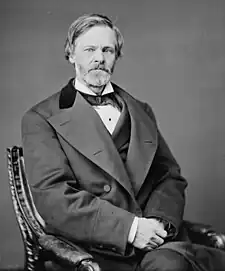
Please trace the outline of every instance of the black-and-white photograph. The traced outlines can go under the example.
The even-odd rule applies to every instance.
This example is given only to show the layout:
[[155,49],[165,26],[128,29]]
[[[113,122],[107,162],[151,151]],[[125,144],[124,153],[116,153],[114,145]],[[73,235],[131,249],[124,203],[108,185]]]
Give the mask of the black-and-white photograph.
[[0,29],[1,33],[0,54],[1,67],[0,118],[0,271],[184,271],[225,271],[225,123],[225,0],[81,0],[16,0],[1,0],[0,5]]

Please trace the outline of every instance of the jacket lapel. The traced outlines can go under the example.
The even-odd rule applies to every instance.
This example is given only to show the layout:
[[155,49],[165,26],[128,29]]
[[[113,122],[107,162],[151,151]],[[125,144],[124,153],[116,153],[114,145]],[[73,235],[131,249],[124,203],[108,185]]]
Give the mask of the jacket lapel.
[[[72,107],[61,109],[58,114],[51,116],[48,120],[58,133],[76,149],[82,154],[113,177],[133,196],[132,187],[123,163],[110,135],[101,120],[97,113],[75,89],[73,89],[76,97]],[[70,99],[70,104],[73,95]],[[65,95],[63,95],[65,101]]]
[[131,129],[130,142],[127,156],[126,165],[127,170],[134,190],[135,196],[138,193],[146,177],[154,157],[157,147],[157,133],[156,126],[144,110],[142,105],[133,98],[128,94],[118,87],[114,85],[114,87],[122,98],[125,100],[130,115],[131,125]]

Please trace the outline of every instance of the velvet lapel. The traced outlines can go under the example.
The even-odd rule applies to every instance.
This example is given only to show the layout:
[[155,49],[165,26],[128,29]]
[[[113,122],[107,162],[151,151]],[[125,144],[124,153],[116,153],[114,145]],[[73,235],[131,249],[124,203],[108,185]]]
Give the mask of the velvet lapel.
[[144,110],[143,106],[128,94],[124,91],[115,85],[113,85],[115,90],[124,100],[127,106],[130,115],[131,123],[131,129],[130,142],[127,156],[126,167],[134,190],[135,196],[138,193],[145,179],[150,167],[156,151],[157,145],[157,133],[156,126]]
[[[73,106],[62,110],[57,114],[52,116],[48,120],[58,133],[76,149],[85,156],[113,177],[133,196],[132,187],[123,163],[110,135],[96,112],[75,89],[72,91],[76,92],[76,97]],[[66,97],[64,92],[63,98]],[[72,97],[70,97],[71,102]]]

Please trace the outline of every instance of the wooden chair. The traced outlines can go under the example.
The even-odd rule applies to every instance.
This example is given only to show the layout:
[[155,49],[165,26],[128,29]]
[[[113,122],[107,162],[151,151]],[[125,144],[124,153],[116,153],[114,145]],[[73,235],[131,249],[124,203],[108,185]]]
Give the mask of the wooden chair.
[[[13,205],[16,216],[20,229],[23,240],[25,251],[25,270],[34,271],[45,270],[45,262],[50,261],[59,265],[65,269],[77,271],[99,271],[100,269],[98,265],[90,254],[76,244],[72,245],[68,243],[56,236],[50,235],[46,233],[44,223],[37,211],[33,202],[27,178],[26,179],[23,155],[23,151],[21,147],[15,146],[11,148],[7,148],[7,156],[8,166],[9,182]],[[213,230],[211,226],[184,221],[186,227],[193,242],[225,250],[225,235],[217,233]]]

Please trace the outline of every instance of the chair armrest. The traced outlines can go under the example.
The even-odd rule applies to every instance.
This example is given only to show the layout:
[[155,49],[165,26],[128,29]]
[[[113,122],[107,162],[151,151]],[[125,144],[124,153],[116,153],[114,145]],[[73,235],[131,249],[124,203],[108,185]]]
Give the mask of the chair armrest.
[[189,237],[193,243],[196,243],[216,248],[220,249],[225,250],[225,235],[221,233],[216,232],[216,231],[212,226],[200,223],[191,222],[189,221],[184,221],[185,228],[187,229]]
[[56,262],[57,262],[61,265],[69,266],[73,266],[77,268],[76,270],[83,271],[100,271],[100,269],[97,263],[93,261],[93,256],[78,246],[76,245],[71,245],[60,239],[52,235],[44,235],[39,237],[38,242],[42,249],[51,254]]

